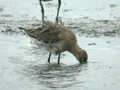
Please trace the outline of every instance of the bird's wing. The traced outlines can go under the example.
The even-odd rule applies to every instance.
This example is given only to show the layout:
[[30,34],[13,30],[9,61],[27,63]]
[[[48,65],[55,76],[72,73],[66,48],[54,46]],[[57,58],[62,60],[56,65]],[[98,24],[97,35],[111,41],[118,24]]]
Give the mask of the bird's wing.
[[41,40],[46,43],[53,43],[61,40],[61,38],[62,40],[64,35],[61,36],[63,37],[60,37],[62,33],[66,31],[65,27],[63,27],[65,26],[61,24],[61,25],[56,24],[51,22],[46,22],[46,26],[42,28],[40,27],[36,29],[27,29],[23,28],[21,29],[25,29],[24,30],[29,36],[34,38],[38,40]]
[[36,29],[27,29],[29,30],[25,29],[24,30],[29,36],[38,40],[41,41],[41,40],[46,43],[52,43],[56,42],[60,40],[59,36],[58,38],[60,31],[59,30],[55,30],[55,27],[54,29],[50,28],[45,29],[41,30],[40,29],[41,28]]

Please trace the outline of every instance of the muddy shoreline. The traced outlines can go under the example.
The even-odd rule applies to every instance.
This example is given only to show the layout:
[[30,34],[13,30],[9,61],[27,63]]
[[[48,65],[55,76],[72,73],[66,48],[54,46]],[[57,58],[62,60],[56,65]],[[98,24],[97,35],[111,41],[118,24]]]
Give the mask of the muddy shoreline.
[[[108,36],[112,37],[120,35],[120,15],[119,11],[120,7],[120,1],[118,0],[113,0],[109,1],[105,0],[104,1],[98,0],[99,4],[98,4],[94,2],[95,1],[91,2],[87,0],[83,1],[76,1],[76,2],[72,0],[63,0],[62,3],[60,14],[60,20],[62,20],[67,27],[74,32],[80,35],[81,36],[91,37]],[[10,0],[3,1],[5,0],[1,0],[0,7],[0,32],[4,32],[20,33],[24,33],[17,28],[20,26],[22,26],[27,28],[36,27],[40,26],[41,21],[41,15],[39,3],[38,1],[31,0],[31,2],[27,1],[29,0],[22,1],[18,1],[14,0],[10,2],[8,1]],[[56,14],[56,11],[58,3],[54,0],[50,1],[48,0],[48,2],[43,2],[43,3],[45,10],[45,20],[49,20],[54,22]],[[17,7],[16,4],[19,4]],[[13,8],[16,7],[15,9]]]
[[[86,19],[88,20],[84,19],[78,19],[83,21],[75,22],[75,20],[71,21],[69,20],[65,20],[64,22],[66,27],[67,27],[71,30],[77,34],[81,35],[79,36],[93,37],[108,36],[112,37],[116,36],[119,37],[120,35],[120,20],[96,20]],[[1,20],[0,25],[0,32],[3,33],[7,33],[7,32],[15,34],[13,33],[23,34],[24,32],[18,28],[21,27],[21,26],[27,28],[36,28],[40,26],[41,25],[40,21],[41,22],[40,20],[30,19],[32,20]]]

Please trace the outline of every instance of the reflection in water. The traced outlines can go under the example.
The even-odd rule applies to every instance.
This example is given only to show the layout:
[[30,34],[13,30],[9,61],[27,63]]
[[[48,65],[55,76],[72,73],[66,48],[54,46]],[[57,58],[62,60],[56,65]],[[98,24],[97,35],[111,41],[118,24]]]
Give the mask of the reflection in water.
[[36,82],[40,85],[43,84],[41,85],[45,85],[45,87],[52,88],[65,88],[75,86],[77,84],[83,83],[84,82],[79,80],[76,78],[81,76],[78,74],[80,74],[82,70],[86,70],[87,68],[85,64],[83,65],[78,64],[70,66],[67,66],[63,64],[60,65],[56,64],[43,64],[41,65],[28,65],[27,68],[24,69],[24,74],[28,77],[34,82]]

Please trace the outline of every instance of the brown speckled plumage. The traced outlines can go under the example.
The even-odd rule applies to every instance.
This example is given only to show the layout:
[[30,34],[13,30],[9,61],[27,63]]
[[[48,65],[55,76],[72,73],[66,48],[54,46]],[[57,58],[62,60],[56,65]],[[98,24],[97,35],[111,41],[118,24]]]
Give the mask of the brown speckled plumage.
[[52,50],[52,48],[56,48],[55,51],[56,49],[56,53],[60,53],[66,51],[70,52],[71,53],[76,57],[79,62],[84,63],[82,62],[87,62],[88,56],[86,51],[79,47],[78,43],[77,45],[77,40],[75,34],[67,28],[62,24],[58,24],[47,21],[45,27],[41,28],[33,29],[24,29],[27,34],[31,37],[43,42],[49,45],[49,48],[50,46]]

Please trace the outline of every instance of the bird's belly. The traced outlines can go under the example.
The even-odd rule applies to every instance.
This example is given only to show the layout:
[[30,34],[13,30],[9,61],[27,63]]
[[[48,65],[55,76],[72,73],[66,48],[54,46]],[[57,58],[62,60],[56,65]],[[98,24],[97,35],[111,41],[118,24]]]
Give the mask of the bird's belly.
[[54,43],[50,45],[49,49],[52,53],[57,54],[59,53],[62,48],[61,45],[61,43],[59,42],[55,43]]
[[61,44],[62,43],[58,41],[58,42],[50,44],[46,43],[42,42],[44,41],[38,41],[36,40],[32,43],[34,43],[41,48],[44,48],[48,51],[54,54],[57,54],[59,50],[61,50],[62,49]]

